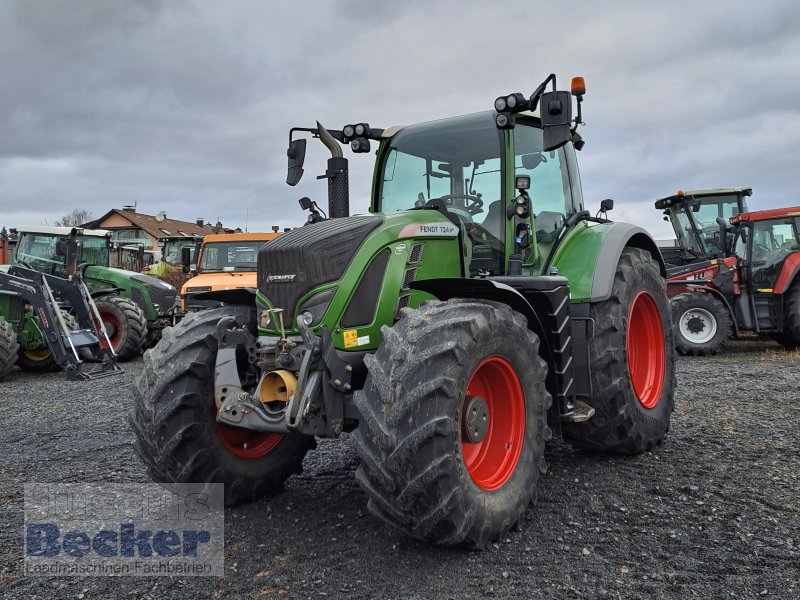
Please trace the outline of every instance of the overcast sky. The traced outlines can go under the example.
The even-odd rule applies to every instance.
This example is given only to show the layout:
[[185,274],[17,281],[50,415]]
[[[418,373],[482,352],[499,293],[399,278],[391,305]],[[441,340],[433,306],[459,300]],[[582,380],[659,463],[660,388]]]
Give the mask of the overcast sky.
[[[47,224],[76,208],[89,209],[97,218],[113,207],[136,203],[142,212],[193,221],[197,217],[254,230],[301,224],[305,218],[295,200],[306,194],[325,206],[326,185],[313,177],[324,170],[326,151],[317,143],[309,145],[305,178],[295,189],[285,185],[287,132],[291,126],[313,126],[316,119],[333,128],[364,120],[377,127],[414,123],[491,108],[495,96],[516,91],[529,94],[548,73],[555,72],[564,89],[573,74],[586,77],[583,134],[587,144],[579,155],[585,198],[592,211],[603,197],[615,198],[614,218],[643,225],[659,238],[671,237],[652,202],[681,188],[753,186],[752,209],[799,204],[800,138],[800,4],[797,0],[748,2],[666,2],[416,1],[388,2],[352,0],[303,2],[112,0],[3,0],[0,4],[0,225]],[[372,156],[347,153],[350,158],[352,211],[367,210]]]

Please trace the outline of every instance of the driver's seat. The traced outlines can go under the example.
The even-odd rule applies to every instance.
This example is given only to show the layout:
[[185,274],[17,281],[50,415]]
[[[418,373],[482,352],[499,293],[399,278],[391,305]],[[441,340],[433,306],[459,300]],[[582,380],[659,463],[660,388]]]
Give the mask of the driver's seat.
[[500,199],[489,204],[486,217],[481,226],[489,233],[498,239],[502,239],[501,233],[504,222],[502,212],[502,208]]

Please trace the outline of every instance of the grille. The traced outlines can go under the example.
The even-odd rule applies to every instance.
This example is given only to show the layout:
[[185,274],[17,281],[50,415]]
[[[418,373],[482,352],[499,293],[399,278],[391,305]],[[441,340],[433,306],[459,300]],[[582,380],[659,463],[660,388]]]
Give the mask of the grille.
[[340,279],[364,239],[383,222],[383,218],[375,216],[358,216],[344,219],[334,219],[303,227],[284,234],[267,243],[259,250],[258,263],[258,289],[267,296],[274,307],[286,310],[289,314],[293,314],[297,301],[305,294],[319,285]]
[[413,244],[410,252],[407,263],[412,264],[420,262],[424,245],[422,244]]
[[416,277],[417,269],[413,268],[405,271],[405,272],[401,288],[403,291],[408,290],[411,282],[415,281]]
[[395,316],[395,320],[398,320],[400,317],[400,313],[401,309],[408,307],[410,299],[410,293],[399,297],[396,311]]

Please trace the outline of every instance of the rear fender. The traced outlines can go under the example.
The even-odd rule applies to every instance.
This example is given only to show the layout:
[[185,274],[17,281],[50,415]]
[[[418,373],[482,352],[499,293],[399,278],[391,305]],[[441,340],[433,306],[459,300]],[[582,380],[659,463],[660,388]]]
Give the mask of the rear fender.
[[786,292],[795,280],[800,272],[800,252],[795,252],[787,257],[782,265],[781,270],[774,286],[773,292],[776,294],[782,294]]
[[615,223],[604,239],[600,248],[591,290],[591,302],[598,302],[608,299],[611,295],[617,268],[623,251],[627,248],[638,248],[648,251],[658,263],[661,275],[666,279],[667,273],[666,265],[660,251],[651,236],[642,228],[626,223]]

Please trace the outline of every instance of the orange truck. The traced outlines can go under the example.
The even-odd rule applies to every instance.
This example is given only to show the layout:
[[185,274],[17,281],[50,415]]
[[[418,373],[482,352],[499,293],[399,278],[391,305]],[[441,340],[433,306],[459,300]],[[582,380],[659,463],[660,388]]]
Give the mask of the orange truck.
[[206,293],[250,288],[257,289],[257,262],[258,250],[267,242],[278,236],[277,232],[269,233],[247,233],[209,234],[204,237],[197,258],[196,264],[189,264],[189,253],[183,254],[184,272],[195,275],[183,284],[180,291],[181,305],[181,314],[208,308],[220,306],[223,302],[218,299],[206,299],[201,296]]

